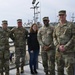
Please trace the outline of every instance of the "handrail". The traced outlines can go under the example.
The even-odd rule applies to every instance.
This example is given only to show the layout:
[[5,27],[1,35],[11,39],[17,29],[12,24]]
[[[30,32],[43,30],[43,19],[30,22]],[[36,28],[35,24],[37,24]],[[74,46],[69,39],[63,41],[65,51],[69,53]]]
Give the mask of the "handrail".
[[[9,70],[15,69],[16,67],[15,62],[10,64],[9,65]],[[9,44],[11,44],[13,45],[11,45],[10,46],[10,48],[15,46],[14,45],[15,44],[12,44],[13,42],[14,41],[10,41]],[[28,61],[25,61],[25,66],[28,65],[29,65],[29,61],[26,59]],[[37,61],[42,64],[39,60]],[[28,51],[27,48],[26,51]],[[27,44],[26,43],[26,45],[27,45]],[[15,52],[14,53],[15,55]],[[39,55],[40,57],[40,54]],[[21,63],[21,62],[20,61],[20,63]]]

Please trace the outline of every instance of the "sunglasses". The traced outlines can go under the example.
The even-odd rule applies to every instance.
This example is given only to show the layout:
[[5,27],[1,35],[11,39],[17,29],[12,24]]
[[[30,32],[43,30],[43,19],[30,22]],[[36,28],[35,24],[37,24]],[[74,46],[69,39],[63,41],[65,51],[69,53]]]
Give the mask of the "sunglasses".
[[17,23],[21,23],[23,22],[19,22]]
[[66,14],[59,14],[59,16],[64,16]]

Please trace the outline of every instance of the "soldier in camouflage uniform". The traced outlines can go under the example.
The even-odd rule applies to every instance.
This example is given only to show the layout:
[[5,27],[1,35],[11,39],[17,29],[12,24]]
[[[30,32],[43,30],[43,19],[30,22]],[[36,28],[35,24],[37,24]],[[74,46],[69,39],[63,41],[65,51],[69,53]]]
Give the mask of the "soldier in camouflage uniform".
[[50,74],[51,75],[55,75],[55,49],[53,43],[53,35],[52,37],[53,33],[53,29],[49,24],[49,18],[48,17],[44,17],[43,20],[44,26],[43,27],[39,29],[38,34],[38,40],[41,45],[42,51],[41,49],[42,60],[45,74],[48,75],[49,72]]
[[9,40],[10,30],[7,28],[8,24],[6,20],[3,20],[2,23],[2,28],[0,28],[0,71],[1,75],[3,75],[3,71],[5,70],[5,75],[9,75],[9,54],[10,56],[9,47]]
[[19,69],[20,63],[20,57],[22,59],[21,62],[21,73],[24,73],[24,66],[25,62],[26,48],[26,39],[28,31],[22,26],[22,19],[18,19],[17,21],[18,27],[13,28],[11,31],[11,35],[15,45],[15,48],[16,60],[15,62],[17,70],[16,75],[20,75]]
[[53,37],[54,43],[56,47],[56,57],[57,67],[58,75],[64,75],[64,67],[66,67],[67,75],[74,75],[74,66],[75,60],[75,56],[74,52],[75,54],[74,45],[74,41],[75,35],[74,37],[75,33],[75,27],[72,22],[68,22],[66,19],[66,11],[64,10],[60,10],[59,13],[59,22],[57,26],[56,26],[54,30]]

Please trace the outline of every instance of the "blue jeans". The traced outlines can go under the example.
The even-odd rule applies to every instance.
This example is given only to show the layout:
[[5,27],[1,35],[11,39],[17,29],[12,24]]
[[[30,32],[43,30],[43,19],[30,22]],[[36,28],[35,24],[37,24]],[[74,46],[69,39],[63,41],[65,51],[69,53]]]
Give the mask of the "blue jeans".
[[33,50],[33,53],[30,52],[30,49],[28,49],[29,54],[30,58],[29,62],[30,70],[36,70],[37,66],[36,67],[38,60],[39,50]]

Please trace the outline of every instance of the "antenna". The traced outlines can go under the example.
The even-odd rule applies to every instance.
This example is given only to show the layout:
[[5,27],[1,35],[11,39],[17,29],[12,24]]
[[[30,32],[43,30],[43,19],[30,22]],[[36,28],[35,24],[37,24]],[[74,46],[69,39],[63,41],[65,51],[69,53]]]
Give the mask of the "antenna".
[[72,22],[74,22],[74,17],[75,19],[74,14],[75,13],[72,13],[72,17],[70,18],[72,18]]
[[33,4],[35,4],[36,0],[33,0],[32,3]]
[[[35,24],[36,23],[37,23],[38,18],[38,14],[41,12],[38,12],[38,10],[39,6],[37,6],[39,3],[39,1],[34,5],[35,2],[31,4],[33,4],[33,7],[29,8],[34,10],[34,19],[33,19]],[[32,1],[37,1],[35,0],[34,0]]]

